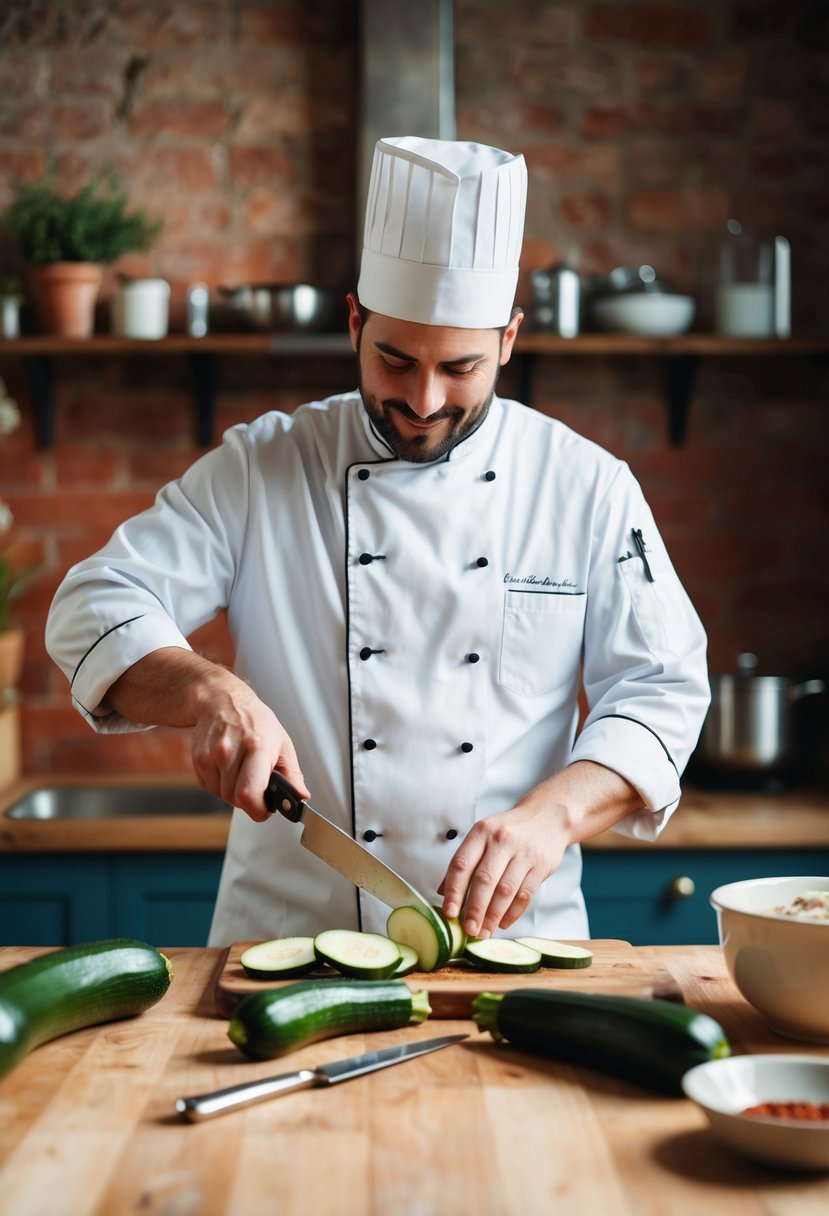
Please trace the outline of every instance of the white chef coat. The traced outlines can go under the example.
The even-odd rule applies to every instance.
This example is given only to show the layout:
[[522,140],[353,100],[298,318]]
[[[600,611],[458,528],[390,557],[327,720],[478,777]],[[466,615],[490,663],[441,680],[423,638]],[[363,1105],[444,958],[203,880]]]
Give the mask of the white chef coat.
[[[291,415],[273,412],[227,431],[223,442],[160,492],[153,507],[120,526],[101,552],[70,569],[54,600],[47,626],[48,651],[70,679],[74,704],[98,732],[137,729],[106,705],[106,691],[123,671],[157,647],[188,645],[186,637],[226,606],[238,674],[272,707],[293,741],[314,805],[434,901],[450,860],[474,821],[512,806],[522,794],[572,761],[590,759],[618,772],[639,791],[643,803],[616,830],[643,840],[654,839],[679,802],[679,775],[697,739],[708,703],[704,632],[670,562],[640,488],[625,464],[559,422],[497,396],[479,428],[437,462],[419,465],[396,458],[374,429],[356,392],[302,406]],[[388,910],[298,845],[300,830],[278,816],[261,825],[235,810],[209,943],[313,933],[330,926],[383,931]],[[579,938],[588,936],[579,846],[572,846],[510,933]],[[590,710],[577,734],[580,680]]]

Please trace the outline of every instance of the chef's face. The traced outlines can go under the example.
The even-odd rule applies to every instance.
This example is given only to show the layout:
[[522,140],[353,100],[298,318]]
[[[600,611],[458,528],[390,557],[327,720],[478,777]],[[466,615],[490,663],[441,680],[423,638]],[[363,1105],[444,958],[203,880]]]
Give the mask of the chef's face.
[[418,324],[371,313],[363,323],[355,294],[349,294],[349,328],[353,346],[358,355],[362,400],[374,426],[399,458],[413,462],[431,462],[444,455],[478,426],[489,408],[500,367],[508,361],[523,314],[517,313],[503,332],[497,329],[474,330]]

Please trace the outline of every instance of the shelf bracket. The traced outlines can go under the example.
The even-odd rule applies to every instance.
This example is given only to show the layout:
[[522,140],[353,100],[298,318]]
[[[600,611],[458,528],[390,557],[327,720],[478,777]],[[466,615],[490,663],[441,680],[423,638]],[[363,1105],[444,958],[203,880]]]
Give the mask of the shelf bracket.
[[48,450],[54,446],[53,375],[52,360],[47,356],[24,356],[23,361],[28,377],[35,419],[35,433],[37,445],[40,450]]
[[206,448],[212,446],[214,439],[215,401],[215,355],[210,352],[195,352],[190,354],[190,363],[193,375],[195,394],[196,420],[196,442],[199,447]]
[[668,436],[671,446],[681,447],[686,439],[687,425],[699,361],[699,355],[688,354],[668,356],[667,365]]

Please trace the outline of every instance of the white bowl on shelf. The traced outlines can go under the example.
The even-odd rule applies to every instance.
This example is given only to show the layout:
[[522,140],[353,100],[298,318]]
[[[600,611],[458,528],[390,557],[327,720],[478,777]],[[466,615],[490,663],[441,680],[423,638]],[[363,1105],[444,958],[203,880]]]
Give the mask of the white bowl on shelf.
[[774,913],[774,908],[789,906],[796,897],[811,891],[829,891],[829,876],[788,876],[745,880],[720,886],[709,896],[716,913],[720,942],[730,976],[743,997],[764,1016],[773,1031],[786,1037],[829,1045],[829,921],[808,921]]
[[809,1101],[816,1105],[829,1102],[829,1059],[817,1055],[737,1055],[697,1065],[685,1074],[681,1083],[686,1096],[697,1104],[707,1117],[712,1131],[719,1139],[742,1154],[771,1166],[799,1169],[829,1171],[829,1121],[804,1121],[744,1115],[747,1108],[767,1102]]
[[603,296],[593,302],[591,312],[593,319],[602,329],[646,336],[674,336],[685,332],[691,326],[695,313],[695,302],[693,297],[671,293],[642,291]]

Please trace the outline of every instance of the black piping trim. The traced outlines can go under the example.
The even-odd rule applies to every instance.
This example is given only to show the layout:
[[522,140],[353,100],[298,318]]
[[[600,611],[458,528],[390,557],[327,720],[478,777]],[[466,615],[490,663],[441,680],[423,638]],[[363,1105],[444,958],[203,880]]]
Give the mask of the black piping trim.
[[145,614],[138,614],[138,615],[128,619],[118,624],[113,626],[98,638],[87,650],[78,663],[73,673],[70,683],[70,688],[72,687],[79,671],[82,665],[97,645],[113,632],[118,629],[142,618]]
[[[345,474],[345,502],[344,516],[345,537],[344,556],[346,596],[345,609],[345,626],[346,664],[348,695],[349,760],[350,774],[351,804],[351,823],[352,837],[356,839],[356,801],[354,781],[354,758],[351,743],[353,736],[351,669],[349,653],[350,625],[350,572],[348,559],[349,547],[349,505],[350,473],[353,468],[392,462],[396,457],[390,460],[378,459],[356,461],[346,467]],[[355,887],[358,926],[359,932],[363,929],[359,888]]]
[[594,720],[599,721],[610,718],[614,718],[629,721],[641,727],[651,733],[661,746],[671,764],[679,777],[679,772],[675,762],[664,742],[656,732],[651,727],[640,721],[627,715],[617,714],[608,714]]

